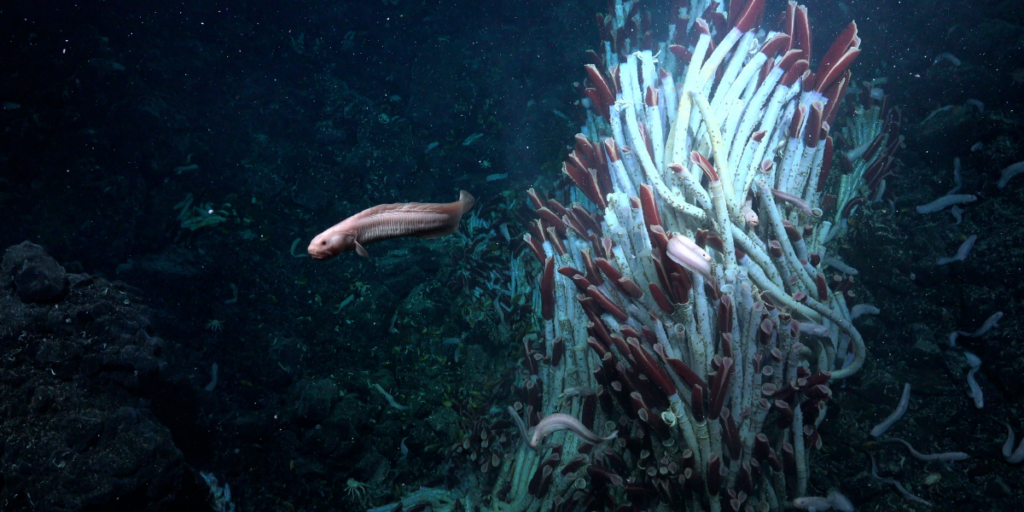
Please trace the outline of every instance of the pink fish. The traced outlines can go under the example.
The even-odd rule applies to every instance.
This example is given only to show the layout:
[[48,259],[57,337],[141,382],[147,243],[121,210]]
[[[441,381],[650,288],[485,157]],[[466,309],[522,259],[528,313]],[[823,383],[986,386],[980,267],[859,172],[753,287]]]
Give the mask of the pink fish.
[[563,430],[569,430],[585,441],[594,444],[615,439],[617,435],[617,431],[612,432],[608,437],[601,437],[591,431],[577,419],[570,415],[562,413],[554,413],[543,418],[535,427],[530,441],[529,446],[536,449],[540,445],[540,441],[549,434]]
[[333,226],[315,237],[308,246],[308,252],[313,259],[325,260],[354,249],[360,256],[369,257],[364,246],[383,240],[407,236],[415,236],[421,238],[435,238],[456,233],[462,216],[475,205],[475,198],[467,191],[460,191],[460,197],[458,201],[450,203],[407,203],[385,204],[372,207],[352,216]]

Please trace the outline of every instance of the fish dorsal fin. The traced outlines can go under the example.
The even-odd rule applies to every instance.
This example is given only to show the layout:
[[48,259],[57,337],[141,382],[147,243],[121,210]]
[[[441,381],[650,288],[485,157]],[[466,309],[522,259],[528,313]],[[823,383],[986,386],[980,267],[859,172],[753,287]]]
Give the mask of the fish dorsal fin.
[[369,255],[365,248],[357,241],[354,243],[357,254],[365,258],[369,258]]

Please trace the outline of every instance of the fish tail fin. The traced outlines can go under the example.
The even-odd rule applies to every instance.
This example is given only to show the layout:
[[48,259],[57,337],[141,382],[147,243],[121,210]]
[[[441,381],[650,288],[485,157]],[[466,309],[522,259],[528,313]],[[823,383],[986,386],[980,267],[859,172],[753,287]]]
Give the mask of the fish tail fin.
[[475,204],[475,198],[468,192],[464,190],[460,190],[460,196],[459,201],[462,205],[462,214],[464,214],[473,208]]
[[460,224],[462,216],[475,205],[475,198],[468,192],[464,190],[460,190],[460,196],[457,207],[460,209],[450,214],[451,218],[449,223],[434,230],[417,233],[416,236],[422,239],[430,239],[450,235],[456,233]]

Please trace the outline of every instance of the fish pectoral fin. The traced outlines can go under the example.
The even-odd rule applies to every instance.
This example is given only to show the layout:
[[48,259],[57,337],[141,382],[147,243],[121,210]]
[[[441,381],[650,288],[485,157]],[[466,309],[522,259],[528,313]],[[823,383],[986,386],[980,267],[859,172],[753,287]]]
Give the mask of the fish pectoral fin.
[[354,241],[355,249],[357,253],[357,254],[365,258],[369,258],[369,255],[365,248],[359,243]]

